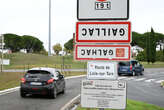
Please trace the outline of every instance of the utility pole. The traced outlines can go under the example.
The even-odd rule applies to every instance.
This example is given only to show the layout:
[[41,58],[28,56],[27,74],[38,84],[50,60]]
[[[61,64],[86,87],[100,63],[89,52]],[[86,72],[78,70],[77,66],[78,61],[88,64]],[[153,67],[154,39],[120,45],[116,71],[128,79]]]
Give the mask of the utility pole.
[[48,56],[51,56],[51,0],[49,0],[49,47]]

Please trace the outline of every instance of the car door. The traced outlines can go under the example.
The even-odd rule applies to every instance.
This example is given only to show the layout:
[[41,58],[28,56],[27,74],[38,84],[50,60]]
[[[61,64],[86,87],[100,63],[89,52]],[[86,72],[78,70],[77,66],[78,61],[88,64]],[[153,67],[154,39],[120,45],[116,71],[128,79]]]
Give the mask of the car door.
[[56,71],[57,76],[58,80],[57,79],[58,90],[61,92],[65,86],[64,76],[62,75],[61,74],[59,71]]

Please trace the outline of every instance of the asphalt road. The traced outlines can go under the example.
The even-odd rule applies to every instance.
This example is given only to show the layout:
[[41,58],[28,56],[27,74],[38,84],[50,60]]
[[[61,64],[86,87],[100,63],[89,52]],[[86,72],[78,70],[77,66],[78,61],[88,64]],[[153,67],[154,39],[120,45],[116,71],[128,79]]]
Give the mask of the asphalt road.
[[80,93],[80,83],[82,78],[78,78],[74,79],[70,79],[66,80],[66,92],[63,96],[63,94],[59,94],[56,99],[50,99],[46,97],[38,96],[32,96],[25,98],[21,98],[18,91],[8,94],[0,96],[0,110],[61,110],[59,109],[65,105],[65,104],[76,96]]
[[[9,94],[3,95],[0,96],[0,110],[60,110],[60,108],[64,106],[67,102],[79,94],[80,94],[80,84],[82,79],[85,79],[85,77],[81,78],[71,79],[66,80],[66,92],[63,96],[63,94],[59,94],[57,98],[58,99],[50,99],[46,97],[38,96],[32,96],[25,98],[21,98],[19,95],[19,91],[14,92]],[[164,69],[146,69],[144,73],[144,76],[138,76],[133,77],[127,76],[123,76],[119,77],[120,80],[124,80],[127,81],[128,88],[127,92],[127,96],[130,100],[131,99],[142,101],[153,104],[158,105],[162,107],[164,107],[164,88],[161,88],[159,82],[162,80],[164,80]]]

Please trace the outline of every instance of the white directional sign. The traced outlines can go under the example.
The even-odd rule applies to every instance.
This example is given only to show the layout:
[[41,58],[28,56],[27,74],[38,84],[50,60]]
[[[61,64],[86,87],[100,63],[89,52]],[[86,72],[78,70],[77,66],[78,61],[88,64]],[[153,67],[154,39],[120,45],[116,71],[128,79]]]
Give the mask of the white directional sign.
[[77,16],[79,20],[127,20],[129,17],[129,0],[77,0]]
[[122,81],[118,81],[100,80],[84,80],[82,81],[81,94],[81,105],[82,107],[91,108],[102,108],[119,109],[125,109],[126,107],[126,93],[127,95],[126,88],[126,82]]
[[131,49],[130,45],[75,45],[75,59],[78,60],[130,60],[130,57]]
[[94,61],[90,61],[89,63],[88,61],[87,74],[87,79],[117,79],[118,75],[117,74],[117,63],[115,62],[104,62]]
[[129,22],[77,22],[76,25],[76,42],[96,42],[96,43],[101,42],[112,43],[110,42],[130,43],[131,41],[131,23]]

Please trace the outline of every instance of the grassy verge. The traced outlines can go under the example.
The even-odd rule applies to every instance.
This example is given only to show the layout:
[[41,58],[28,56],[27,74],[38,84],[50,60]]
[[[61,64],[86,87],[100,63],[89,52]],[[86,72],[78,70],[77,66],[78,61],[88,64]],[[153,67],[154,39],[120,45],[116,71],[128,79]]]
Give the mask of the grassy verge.
[[[19,53],[14,53],[5,55],[4,54],[4,58],[9,59],[10,59],[10,65],[8,66],[4,66],[5,69],[26,69],[36,67],[52,67],[60,69],[61,68],[69,69],[72,68],[85,68],[86,66],[86,62],[75,61],[73,60],[73,56],[69,55],[71,56],[47,56],[39,54],[35,54],[27,53],[29,54]],[[65,65],[64,67],[61,65]]]
[[141,62],[142,65],[143,63],[144,68],[164,68],[164,62],[155,62],[153,65],[152,63],[148,64],[147,62]]
[[161,87],[164,87],[164,81],[162,82],[161,83]]
[[[20,85],[20,79],[23,77],[24,73],[13,72],[9,73],[11,72],[3,72],[5,73],[0,73],[0,90],[2,90],[12,88]],[[83,75],[87,73],[84,72],[64,72],[62,73],[65,77],[72,76]]]
[[[127,108],[124,110],[164,110],[164,108],[158,107],[160,106],[153,105],[138,101],[130,100],[128,100],[127,103]],[[75,110],[100,110],[98,109],[91,109],[81,108],[80,106]],[[107,110],[112,110],[110,109],[104,109]]]

